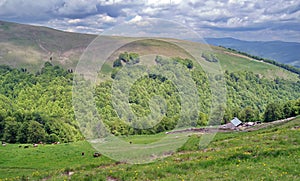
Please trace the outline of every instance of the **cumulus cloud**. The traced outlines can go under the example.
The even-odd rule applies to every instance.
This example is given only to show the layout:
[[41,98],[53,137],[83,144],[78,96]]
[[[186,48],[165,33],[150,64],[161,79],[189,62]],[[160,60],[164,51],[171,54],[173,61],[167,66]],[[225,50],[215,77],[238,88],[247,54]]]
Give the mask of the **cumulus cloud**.
[[80,19],[71,19],[67,21],[69,24],[77,24],[83,21]]
[[131,23],[135,24],[141,22],[143,18],[141,16],[137,15],[135,17],[128,21],[128,23]]
[[[270,40],[277,39],[290,41],[291,36],[295,40],[300,41],[300,1],[288,0],[269,1],[253,0],[160,0],[88,0],[52,0],[43,1],[17,0],[0,0],[0,18],[4,20],[38,24],[58,28],[64,30],[94,33],[98,33],[108,28],[126,21],[132,22],[144,18],[159,18],[176,21],[194,29],[205,36],[233,36],[244,39],[251,35],[261,39],[268,35]],[[272,33],[275,35],[262,34],[260,35],[254,32],[265,32]]]
[[67,17],[80,17],[88,15],[97,14],[97,9],[96,5],[97,1],[93,0],[89,0],[88,4],[86,0],[68,0],[70,1],[65,1],[61,3],[61,6],[56,8],[53,12],[55,14]]
[[18,21],[28,21],[33,20],[31,21],[42,20],[46,19],[50,16],[53,16],[53,12],[57,9],[55,8],[61,7],[62,3],[61,1],[57,0],[42,1],[38,3],[34,1],[14,0],[3,0],[0,4],[0,16],[4,19],[6,19]]

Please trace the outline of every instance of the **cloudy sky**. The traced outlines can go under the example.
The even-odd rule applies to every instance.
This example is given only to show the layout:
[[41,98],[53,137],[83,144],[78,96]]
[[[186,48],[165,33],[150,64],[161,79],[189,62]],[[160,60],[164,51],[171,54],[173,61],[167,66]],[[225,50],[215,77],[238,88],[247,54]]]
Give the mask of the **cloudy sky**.
[[41,0],[37,1],[29,0],[0,0],[0,20],[4,20],[29,24],[41,25],[63,30],[75,32],[96,33],[98,34],[108,29],[124,22],[133,21],[137,21],[149,18],[158,18],[170,20],[180,23],[189,28],[194,30],[203,37],[232,37],[245,40],[276,40],[300,42],[300,0],[200,0]]

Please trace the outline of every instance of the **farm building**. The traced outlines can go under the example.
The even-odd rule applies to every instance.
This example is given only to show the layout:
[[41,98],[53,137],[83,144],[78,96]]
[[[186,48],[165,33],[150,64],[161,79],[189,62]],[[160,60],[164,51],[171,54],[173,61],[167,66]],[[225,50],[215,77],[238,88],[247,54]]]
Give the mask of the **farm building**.
[[242,123],[239,119],[235,117],[234,119],[233,119],[228,123],[220,126],[219,128],[222,129],[230,129],[234,130],[237,129],[238,126],[242,124]]
[[242,124],[242,123],[239,119],[235,117],[235,118],[230,121],[235,127],[236,127]]

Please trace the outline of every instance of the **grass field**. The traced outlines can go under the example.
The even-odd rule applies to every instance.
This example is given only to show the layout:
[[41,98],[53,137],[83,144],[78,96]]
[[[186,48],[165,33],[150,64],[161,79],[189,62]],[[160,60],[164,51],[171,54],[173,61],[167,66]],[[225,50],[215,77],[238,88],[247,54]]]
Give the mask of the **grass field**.
[[223,70],[228,70],[232,72],[238,72],[242,70],[252,72],[256,74],[259,74],[264,77],[271,79],[278,77],[288,80],[297,80],[297,74],[294,74],[288,71],[274,65],[269,64],[267,63],[244,57],[240,57],[240,55],[236,54],[228,54],[223,52],[221,53],[217,52],[219,53],[215,53],[220,61],[221,66]]
[[[117,180],[225,180],[300,180],[300,173],[299,169],[300,159],[300,117],[282,125],[270,127],[256,131],[246,132],[218,133],[207,148],[198,150],[200,136],[195,135],[190,137],[188,141],[173,155],[164,159],[160,159],[152,163],[136,165],[127,164],[123,163],[119,164],[112,160],[103,156],[95,158],[91,155],[96,151],[86,141],[66,144],[40,146],[36,148],[31,147],[27,149],[19,148],[17,144],[10,144],[5,147],[0,147],[0,180],[18,180],[24,178],[28,178],[31,180],[37,180],[41,179],[48,180]],[[126,141],[131,141],[137,144],[145,144],[156,141],[165,136],[163,134],[148,136],[131,136],[122,138]],[[85,156],[81,156],[81,152],[85,152]]]
[[[65,170],[72,169],[87,167],[92,167],[95,165],[110,163],[109,159],[105,157],[94,158],[92,154],[96,151],[88,144],[90,143],[84,141],[80,142],[66,144],[52,145],[40,145],[35,148],[31,145],[28,149],[23,148],[19,148],[19,144],[10,144],[0,149],[1,154],[0,159],[0,178],[5,180],[5,178],[21,177],[24,176],[32,178],[39,178],[40,175],[49,174],[54,174],[57,172],[64,172]],[[84,151],[85,156],[80,155]]]
[[166,136],[166,134],[164,133],[158,133],[160,134],[150,135],[136,135],[120,137],[122,139],[125,141],[130,142],[130,141],[135,144],[147,144],[152,143],[158,141]]

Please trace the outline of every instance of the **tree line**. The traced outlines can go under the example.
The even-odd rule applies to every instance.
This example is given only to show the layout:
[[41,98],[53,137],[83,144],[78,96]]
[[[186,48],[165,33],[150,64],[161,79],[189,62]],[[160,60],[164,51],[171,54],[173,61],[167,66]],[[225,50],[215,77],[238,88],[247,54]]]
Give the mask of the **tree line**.
[[229,50],[233,52],[237,52],[238,53],[254,59],[257,60],[272,64],[276,66],[280,67],[294,73],[298,74],[300,78],[300,68],[294,67],[294,66],[281,63],[278,62],[274,60],[268,59],[253,55],[240,51],[236,50],[232,48],[228,48],[221,46],[219,47],[221,47]]

